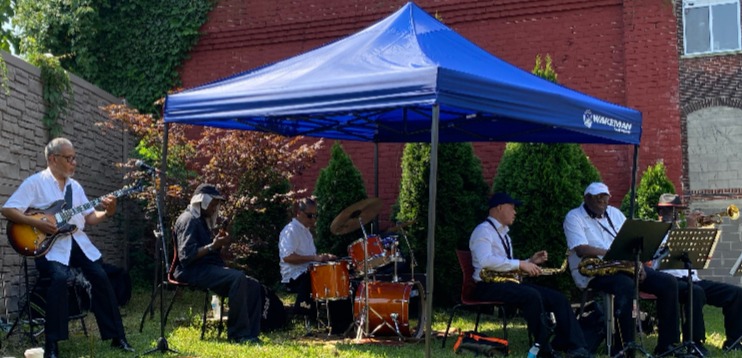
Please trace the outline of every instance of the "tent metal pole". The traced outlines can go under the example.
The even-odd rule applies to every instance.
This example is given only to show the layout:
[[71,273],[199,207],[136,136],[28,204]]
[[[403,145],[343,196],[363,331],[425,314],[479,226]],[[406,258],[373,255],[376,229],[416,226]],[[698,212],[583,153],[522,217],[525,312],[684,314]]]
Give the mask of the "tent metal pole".
[[635,209],[636,187],[636,181],[638,165],[639,145],[634,145],[633,165],[632,169],[631,184],[630,206],[629,217],[634,220],[635,217]]
[[425,307],[425,358],[431,357],[431,338],[433,295],[434,259],[436,215],[437,178],[439,129],[440,106],[436,104],[432,108],[431,142],[430,153],[429,195],[427,243],[427,258]]
[[[162,150],[159,179],[160,179],[159,184],[157,191],[157,200],[161,205],[161,213],[164,218],[167,214],[167,212],[164,198],[165,188],[165,183],[167,179],[167,160],[168,152],[169,130],[169,123],[164,123]],[[167,229],[164,225],[161,229],[162,229],[162,233],[165,234]]]

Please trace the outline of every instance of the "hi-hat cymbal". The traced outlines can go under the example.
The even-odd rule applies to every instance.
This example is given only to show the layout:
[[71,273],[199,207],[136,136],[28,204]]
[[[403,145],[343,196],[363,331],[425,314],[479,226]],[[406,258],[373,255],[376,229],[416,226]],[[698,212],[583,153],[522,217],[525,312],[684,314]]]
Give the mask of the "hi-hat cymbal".
[[331,224],[330,230],[335,235],[341,235],[349,233],[361,227],[361,224],[369,222],[378,214],[382,206],[381,200],[377,198],[368,198],[355,203],[345,209],[339,214],[335,218]]
[[386,230],[388,232],[396,232],[406,227],[415,223],[417,221],[415,220],[409,220],[411,221],[403,222],[399,222],[394,226]]

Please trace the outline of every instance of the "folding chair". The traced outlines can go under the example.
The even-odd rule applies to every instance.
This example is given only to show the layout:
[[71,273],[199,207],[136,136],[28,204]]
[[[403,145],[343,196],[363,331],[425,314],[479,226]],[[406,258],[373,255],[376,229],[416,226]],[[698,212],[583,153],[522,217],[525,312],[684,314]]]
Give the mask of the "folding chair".
[[[158,292],[161,284],[174,290],[172,297],[165,313],[164,320],[166,322],[180,288],[189,288],[193,290],[201,291],[205,294],[204,298],[200,339],[203,340],[205,335],[208,310],[210,306],[210,297],[213,293],[209,289],[205,289],[192,286],[185,282],[179,281],[174,277],[174,271],[175,265],[178,259],[177,252],[177,241],[174,235],[172,241],[173,250],[172,261],[168,270],[166,279],[161,282],[153,292]],[[144,320],[148,311],[151,311],[151,308],[154,303],[154,293],[148,307],[145,311],[140,322],[139,332],[141,333],[143,329]],[[220,312],[217,337],[221,335],[223,328],[223,317],[224,309]],[[221,304],[222,308],[224,307],[224,297],[220,297]]]
[[472,298],[476,283],[472,277],[474,271],[472,263],[472,259],[471,252],[467,250],[456,250],[457,257],[462,271],[463,276],[461,294],[461,303],[455,305],[451,311],[442,344],[442,348],[445,348],[445,344],[449,333],[450,327],[456,311],[460,308],[473,308],[477,310],[474,332],[477,332],[482,311],[489,306],[496,306],[503,321],[503,325],[504,339],[507,340],[507,316],[505,311],[504,302],[494,301],[482,301]]

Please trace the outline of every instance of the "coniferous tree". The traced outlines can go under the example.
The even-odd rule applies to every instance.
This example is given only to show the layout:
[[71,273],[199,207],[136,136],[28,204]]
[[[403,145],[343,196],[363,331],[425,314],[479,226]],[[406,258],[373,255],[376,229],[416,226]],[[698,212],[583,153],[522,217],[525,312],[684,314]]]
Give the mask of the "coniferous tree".
[[322,169],[315,185],[314,195],[317,201],[319,214],[316,225],[315,240],[318,251],[331,253],[340,257],[347,256],[347,247],[354,241],[360,238],[362,234],[359,230],[343,235],[334,235],[330,230],[331,224],[335,217],[348,207],[359,201],[368,198],[361,173],[354,165],[351,159],[343,149],[339,142],[335,142],[331,150],[331,157],[326,168]]
[[[655,207],[662,193],[675,193],[675,189],[674,185],[667,176],[664,164],[659,160],[655,165],[651,165],[643,173],[639,184],[636,190],[635,207],[635,218],[646,220],[656,220],[658,215],[655,209]],[[631,191],[627,192],[622,201],[621,210],[627,217],[630,217],[630,201]]]
[[[474,153],[473,146],[469,143],[447,143],[439,145],[438,158],[435,240],[434,303],[441,305],[447,305],[455,301],[460,296],[461,273],[455,252],[456,249],[468,248],[468,240],[471,232],[482,218],[486,202],[487,184],[483,181],[481,163]],[[415,224],[408,227],[407,232],[418,266],[415,272],[425,272],[427,258],[427,238],[430,160],[430,143],[413,143],[405,146],[402,162],[402,176],[395,220],[406,222],[414,220]]]

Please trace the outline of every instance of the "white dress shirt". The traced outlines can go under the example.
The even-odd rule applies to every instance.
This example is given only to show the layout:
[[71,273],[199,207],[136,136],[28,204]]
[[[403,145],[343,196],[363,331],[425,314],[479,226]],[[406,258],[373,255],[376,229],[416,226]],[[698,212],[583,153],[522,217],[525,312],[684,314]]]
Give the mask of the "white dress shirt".
[[295,218],[283,228],[280,234],[279,243],[280,268],[282,279],[281,283],[287,283],[292,279],[296,278],[306,271],[312,263],[308,262],[300,264],[291,264],[284,261],[284,258],[294,253],[301,256],[316,255],[316,248],[314,244],[313,237],[309,229]]
[[568,248],[570,252],[568,261],[571,273],[574,281],[577,286],[582,289],[586,288],[591,278],[583,275],[579,272],[578,266],[582,258],[578,257],[574,249],[578,246],[585,245],[607,250],[609,249],[616,235],[626,220],[626,218],[620,210],[612,206],[608,206],[605,214],[600,218],[594,218],[585,210],[584,203],[576,208],[571,210],[566,216],[563,226]]
[[[81,185],[71,177],[66,180],[65,186],[61,191],[50,169],[48,168],[25,179],[4,205],[5,208],[14,208],[24,212],[30,208],[43,209],[60,200],[64,201],[65,190],[68,186],[72,186],[72,206],[76,207],[84,204],[89,201]],[[85,216],[93,212],[95,208],[91,208],[72,217],[68,222],[76,226],[78,230],[71,234],[64,234],[59,237],[45,256],[47,260],[69,265],[73,237],[88,259],[95,261],[101,257],[101,253],[94,245],[84,231],[85,225]]]
[[508,235],[509,227],[503,225],[492,217],[488,217],[485,221],[479,224],[473,231],[470,237],[469,246],[472,256],[472,262],[474,270],[472,277],[477,282],[481,281],[480,273],[482,268],[487,268],[496,271],[503,272],[512,271],[518,269],[521,261],[513,258],[512,243]]

